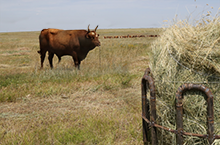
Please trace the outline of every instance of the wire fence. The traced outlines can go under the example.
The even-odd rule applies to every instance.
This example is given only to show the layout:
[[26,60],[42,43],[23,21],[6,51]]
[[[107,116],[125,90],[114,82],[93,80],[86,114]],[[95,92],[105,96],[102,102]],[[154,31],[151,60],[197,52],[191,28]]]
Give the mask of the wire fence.
[[135,38],[148,37],[160,37],[160,35],[118,35],[116,36],[103,36],[104,39],[108,39],[117,38]]

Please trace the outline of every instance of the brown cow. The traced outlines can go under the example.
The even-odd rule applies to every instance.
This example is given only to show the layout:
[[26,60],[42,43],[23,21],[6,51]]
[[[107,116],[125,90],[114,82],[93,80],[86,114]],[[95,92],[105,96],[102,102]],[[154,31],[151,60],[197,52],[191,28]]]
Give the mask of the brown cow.
[[49,55],[49,57],[48,57],[51,69],[53,68],[53,65],[52,60],[54,56],[54,54],[56,54],[60,62],[62,56],[66,55],[70,55],[73,59],[75,64],[75,67],[79,67],[77,68],[80,69],[80,64],[82,60],[86,57],[89,51],[93,49],[97,46],[100,46],[100,42],[98,39],[99,34],[96,33],[98,26],[96,27],[94,31],[90,31],[89,26],[88,27],[88,31],[84,30],[71,30],[51,29],[43,29],[40,34],[39,38],[40,46],[40,51],[37,52],[41,55],[41,68],[43,68],[43,64],[45,57],[46,52],[48,51]]

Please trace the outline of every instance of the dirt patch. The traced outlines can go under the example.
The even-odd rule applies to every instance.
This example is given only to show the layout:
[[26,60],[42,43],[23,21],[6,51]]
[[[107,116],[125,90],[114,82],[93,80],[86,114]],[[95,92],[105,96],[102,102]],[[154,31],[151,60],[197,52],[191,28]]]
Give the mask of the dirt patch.
[[0,54],[0,55],[5,56],[15,56],[28,55],[30,53],[28,52],[23,52],[19,53],[15,52],[17,53],[6,53]]
[[26,47],[20,47],[18,48],[14,49],[16,50],[30,50],[30,48]]
[[21,47],[17,48],[8,50],[1,50],[0,53],[1,51],[0,55],[5,56],[13,56],[26,55],[30,54],[31,51],[30,48],[26,47]]
[[109,111],[117,109],[121,109],[124,108],[126,102],[129,100],[139,99],[138,97],[134,97],[134,94],[128,93],[129,91],[130,93],[132,89],[134,93],[136,90],[137,92],[136,88],[130,88],[131,90],[122,90],[120,95],[116,96],[110,92],[93,92],[89,91],[85,93],[86,92],[78,92],[73,94],[65,95],[53,96],[42,98],[33,98],[29,93],[27,96],[20,98],[16,103],[12,103],[4,102],[6,103],[1,103],[0,110],[0,118],[21,118],[29,116],[30,117],[35,115],[46,114],[51,112],[55,112],[59,114],[72,113],[76,112],[80,110],[86,110],[91,113],[102,111]]
[[0,64],[0,68],[8,68],[12,66],[5,64]]
[[5,64],[0,64],[0,69],[14,68],[27,68],[32,67],[30,65],[26,64],[16,65],[18,66]]

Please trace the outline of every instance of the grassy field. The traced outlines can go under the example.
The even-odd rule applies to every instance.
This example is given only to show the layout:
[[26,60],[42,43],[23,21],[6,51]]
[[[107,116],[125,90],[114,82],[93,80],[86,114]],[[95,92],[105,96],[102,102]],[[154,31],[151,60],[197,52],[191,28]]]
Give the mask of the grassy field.
[[96,48],[89,53],[86,59],[82,61],[80,72],[74,68],[72,58],[69,56],[62,57],[62,61],[58,64],[58,60],[56,56],[54,58],[54,69],[50,70],[48,59],[46,57],[43,70],[39,70],[40,66],[40,56],[37,52],[39,48],[38,36],[40,32],[0,33],[0,103],[0,144],[20,144],[24,145],[29,144],[104,144],[142,144],[141,96],[141,79],[145,70],[148,66],[148,59],[151,52],[150,43],[157,38],[139,38],[117,39],[103,39],[103,36],[110,35],[160,34],[161,29],[114,29],[110,30],[99,30],[101,46]]

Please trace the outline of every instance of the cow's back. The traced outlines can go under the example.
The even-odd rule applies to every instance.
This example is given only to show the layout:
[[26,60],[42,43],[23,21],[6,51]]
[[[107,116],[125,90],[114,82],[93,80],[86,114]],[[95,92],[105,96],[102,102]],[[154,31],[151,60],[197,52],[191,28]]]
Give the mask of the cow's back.
[[45,40],[47,42],[51,39],[52,35],[55,35],[61,31],[64,31],[60,29],[43,29],[40,34],[39,37],[40,43],[44,42]]
[[64,31],[61,29],[54,29],[48,28],[50,29],[43,29],[40,34],[39,36],[39,40],[41,49],[43,49],[47,51],[50,50],[51,44],[55,43],[53,42],[54,40],[54,35],[55,37],[58,33],[59,34],[60,31]]

